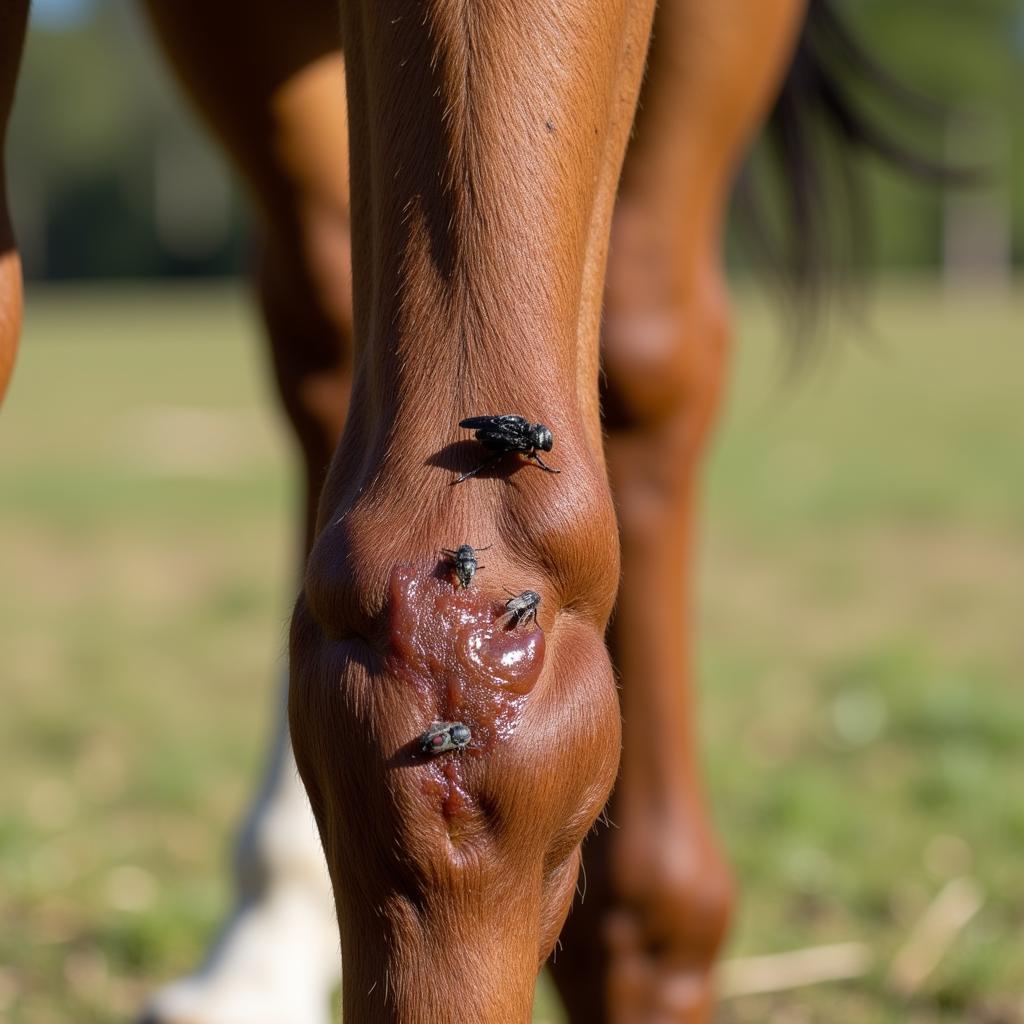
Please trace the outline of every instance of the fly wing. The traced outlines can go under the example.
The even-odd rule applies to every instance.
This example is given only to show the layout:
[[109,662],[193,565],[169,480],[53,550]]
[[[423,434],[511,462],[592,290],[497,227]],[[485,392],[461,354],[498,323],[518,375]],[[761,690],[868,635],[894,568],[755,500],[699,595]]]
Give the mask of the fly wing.
[[514,414],[475,416],[464,419],[458,423],[460,427],[471,429],[486,428],[503,428],[512,430],[527,431],[529,426],[528,421],[522,417]]
[[532,448],[530,426],[527,420],[517,415],[507,414],[505,415],[470,417],[459,422],[461,427],[475,429],[477,439],[487,447],[495,450],[528,451]]

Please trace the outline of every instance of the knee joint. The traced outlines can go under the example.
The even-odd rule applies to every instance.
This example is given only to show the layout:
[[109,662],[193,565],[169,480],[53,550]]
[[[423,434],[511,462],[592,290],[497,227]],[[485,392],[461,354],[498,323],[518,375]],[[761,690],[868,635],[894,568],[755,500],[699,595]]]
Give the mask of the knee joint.
[[710,286],[687,302],[677,302],[661,308],[609,309],[606,316],[603,343],[606,416],[612,427],[651,429],[681,416],[707,418],[713,412],[728,354],[731,331],[730,313],[723,292]]
[[[574,467],[571,490],[560,497],[545,497],[552,488],[510,488],[494,505],[482,505],[473,489],[445,487],[449,479],[427,464],[420,475],[394,463],[371,436],[357,458],[337,460],[325,490],[321,527],[308,560],[303,592],[292,628],[292,700],[308,705],[321,690],[308,682],[323,677],[325,658],[332,662],[329,699],[347,716],[364,716],[352,739],[353,752],[372,740],[371,760],[407,747],[435,721],[465,722],[474,736],[465,765],[486,768],[486,778],[507,784],[479,803],[498,809],[514,798],[518,807],[508,820],[531,816],[530,780],[541,770],[567,804],[557,822],[567,821],[576,797],[586,806],[584,830],[599,810],[618,764],[620,715],[603,637],[618,581],[618,545],[613,507],[598,463],[567,435],[558,451]],[[490,546],[471,585],[460,586],[444,550],[464,542]],[[508,596],[530,590],[540,595],[536,619],[508,620]],[[389,717],[381,712],[388,701],[396,702]],[[550,767],[565,762],[561,777]],[[463,751],[450,758],[455,769]]]
[[[371,891],[395,888],[428,919],[444,904],[453,902],[473,918],[493,917],[501,904],[519,905],[523,914],[535,914],[544,954],[557,935],[575,879],[576,848],[607,798],[619,759],[619,711],[602,631],[572,615],[557,620],[542,608],[540,622],[511,626],[503,620],[504,598],[500,580],[513,574],[515,564],[498,549],[487,554],[487,579],[459,589],[433,556],[406,560],[384,541],[360,543],[350,535],[344,543],[328,529],[320,534],[292,625],[290,718],[296,755],[321,826],[328,857],[337,873]],[[465,748],[433,754],[421,741],[433,722],[460,722],[471,734]],[[542,893],[509,885],[510,879],[542,876]],[[542,579],[534,585],[546,595],[551,591]],[[383,546],[387,554],[366,553]]]
[[728,929],[735,900],[732,878],[726,865],[717,854],[708,853],[702,856],[678,857],[659,856],[641,872],[632,871],[619,879],[620,905],[633,922],[633,936],[639,952],[651,958],[705,966],[713,961]]

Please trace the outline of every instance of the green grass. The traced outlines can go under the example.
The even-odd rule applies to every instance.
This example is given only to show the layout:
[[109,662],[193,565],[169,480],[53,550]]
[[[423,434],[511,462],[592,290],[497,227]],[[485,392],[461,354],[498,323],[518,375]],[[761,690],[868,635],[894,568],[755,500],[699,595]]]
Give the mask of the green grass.
[[[1018,696],[1024,659],[1024,349],[1019,342],[1024,300],[948,302],[926,285],[885,288],[872,310],[873,341],[858,345],[849,327],[817,367],[787,382],[769,310],[752,297],[743,303],[737,373],[709,472],[701,576],[702,733],[714,807],[742,885],[742,906],[730,953],[763,953],[828,942],[863,940],[878,952],[879,969],[866,981],[732,1001],[721,1012],[727,1022],[1021,1021],[1024,986],[1024,705]],[[11,396],[0,420],[0,774],[0,1020],[14,1024],[124,1020],[152,985],[192,966],[229,898],[223,864],[262,755],[292,588],[294,479],[247,302],[234,290],[39,290],[30,296],[25,339]],[[965,873],[979,882],[986,900],[911,1005],[886,994],[885,966],[944,881]],[[556,1019],[546,996],[538,1015]]]

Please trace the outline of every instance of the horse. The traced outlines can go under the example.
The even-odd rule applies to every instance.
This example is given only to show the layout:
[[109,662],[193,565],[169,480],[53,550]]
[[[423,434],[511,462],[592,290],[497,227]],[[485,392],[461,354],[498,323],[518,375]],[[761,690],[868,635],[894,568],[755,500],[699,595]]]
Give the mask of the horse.
[[[713,1010],[714,966],[734,904],[733,884],[703,799],[694,731],[690,586],[701,463],[726,381],[732,327],[721,249],[729,199],[751,143],[769,118],[777,127],[799,229],[809,232],[808,96],[849,141],[887,148],[857,120],[813,47],[813,31],[829,34],[852,65],[868,66],[825,0],[590,0],[296,0],[291,4],[144,0],[150,23],[183,88],[246,182],[261,234],[257,287],[281,402],[299,444],[305,476],[301,572],[289,643],[290,684],[265,787],[243,832],[238,908],[202,972],[157,994],[148,1021],[320,1022],[344,964],[343,1014],[350,1021],[528,1021],[538,973],[547,961],[572,1022],[708,1021]],[[0,189],[0,391],[11,375],[21,315],[21,281],[5,192]],[[29,0],[9,0],[0,11],[0,133],[13,100]],[[502,414],[518,433],[507,443],[486,432]]]

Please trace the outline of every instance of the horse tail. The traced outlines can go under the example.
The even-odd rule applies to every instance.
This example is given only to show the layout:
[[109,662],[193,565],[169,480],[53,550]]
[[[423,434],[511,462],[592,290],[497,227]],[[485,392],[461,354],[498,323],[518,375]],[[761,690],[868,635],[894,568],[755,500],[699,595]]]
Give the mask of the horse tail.
[[754,180],[747,175],[739,193],[755,238],[771,266],[780,269],[789,294],[798,299],[801,310],[816,309],[826,285],[864,259],[869,240],[860,161],[850,157],[868,153],[919,180],[934,183],[963,183],[977,176],[973,172],[954,169],[901,141],[888,126],[910,118],[940,121],[945,109],[907,87],[870,53],[846,21],[835,0],[811,0],[792,61],[767,124],[767,149],[780,194],[775,203],[777,227],[770,226],[770,204],[754,191]]

